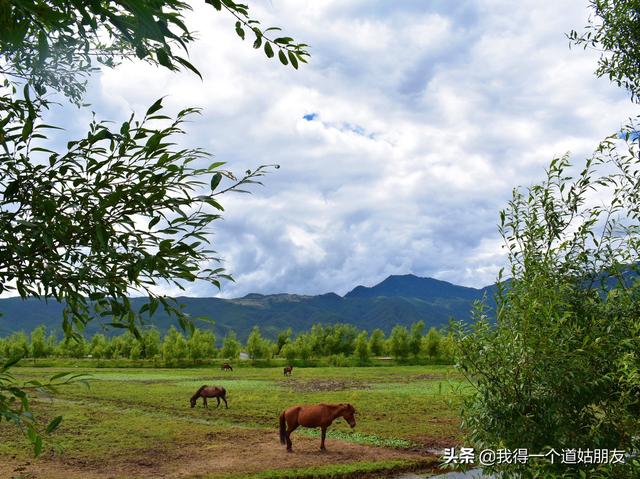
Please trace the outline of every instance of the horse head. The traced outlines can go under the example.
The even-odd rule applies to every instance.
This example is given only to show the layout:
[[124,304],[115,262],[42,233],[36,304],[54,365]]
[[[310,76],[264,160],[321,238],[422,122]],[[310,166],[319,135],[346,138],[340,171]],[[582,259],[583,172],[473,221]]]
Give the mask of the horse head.
[[191,408],[194,408],[196,404],[198,397],[200,397],[200,394],[202,391],[204,389],[208,386],[204,385],[200,387],[196,392],[190,399]]
[[356,427],[355,414],[356,412],[354,407],[350,404],[341,404],[342,408],[343,407],[341,415],[350,426],[352,428]]

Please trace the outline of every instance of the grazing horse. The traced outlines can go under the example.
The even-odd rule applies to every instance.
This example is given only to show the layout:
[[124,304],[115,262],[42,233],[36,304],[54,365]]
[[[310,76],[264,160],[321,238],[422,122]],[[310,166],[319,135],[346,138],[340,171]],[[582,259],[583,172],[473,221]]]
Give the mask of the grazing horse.
[[233,370],[232,366],[228,363],[227,364],[226,362],[221,365],[221,370],[228,370],[233,371]]
[[280,416],[280,423],[279,427],[280,439],[281,444],[287,444],[287,452],[292,452],[292,443],[289,435],[299,426],[315,428],[316,427],[321,427],[321,450],[326,450],[325,443],[326,430],[336,418],[343,417],[348,424],[354,429],[356,423],[354,415],[356,411],[351,404],[320,404],[316,405],[294,406],[284,411]]
[[198,398],[201,397],[203,398],[204,407],[208,408],[207,398],[217,398],[217,404],[216,408],[220,406],[220,400],[221,398],[224,402],[227,409],[228,405],[226,399],[226,390],[222,387],[215,386],[209,387],[206,385],[202,385],[197,391],[190,399],[191,408],[195,407]]
[[284,376],[291,376],[292,370],[293,370],[293,366],[291,365],[287,365],[289,366],[284,367]]

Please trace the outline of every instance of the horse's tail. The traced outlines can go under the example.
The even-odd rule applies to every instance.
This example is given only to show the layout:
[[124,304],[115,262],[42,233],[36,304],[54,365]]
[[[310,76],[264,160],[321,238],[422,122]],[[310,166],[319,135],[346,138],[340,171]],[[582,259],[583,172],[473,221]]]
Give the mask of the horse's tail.
[[286,445],[286,426],[285,413],[283,412],[280,416],[279,421],[279,425],[280,443],[284,445],[285,443]]
[[221,387],[220,388],[221,392],[221,396],[222,398],[226,398],[226,392],[225,388]]

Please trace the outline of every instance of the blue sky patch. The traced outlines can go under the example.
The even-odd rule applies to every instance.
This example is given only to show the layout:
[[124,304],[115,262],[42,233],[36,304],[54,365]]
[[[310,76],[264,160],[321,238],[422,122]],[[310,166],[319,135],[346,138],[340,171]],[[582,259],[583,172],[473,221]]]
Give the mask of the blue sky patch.
[[626,139],[628,134],[628,139],[631,140],[637,140],[640,136],[640,132],[638,131],[622,130],[618,133],[618,137],[622,139]]

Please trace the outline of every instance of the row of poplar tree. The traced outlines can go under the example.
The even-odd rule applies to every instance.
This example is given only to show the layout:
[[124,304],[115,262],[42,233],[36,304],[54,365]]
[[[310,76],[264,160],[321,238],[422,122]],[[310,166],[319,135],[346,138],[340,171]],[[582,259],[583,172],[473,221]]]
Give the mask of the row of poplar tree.
[[425,325],[422,320],[408,327],[396,325],[388,336],[379,328],[370,333],[349,324],[313,325],[311,329],[293,336],[291,328],[279,332],[275,341],[263,337],[260,328],[255,325],[244,345],[239,341],[235,332],[231,331],[223,338],[220,349],[216,344],[216,337],[212,331],[196,328],[191,335],[186,335],[172,326],[163,337],[157,328],[146,329],[141,334],[141,340],[137,339],[129,332],[110,337],[98,332],[89,339],[58,338],[54,331],[47,331],[46,326],[39,326],[28,335],[23,332],[17,332],[0,339],[0,356],[8,358],[18,356],[33,358],[59,357],[64,358],[133,359],[157,359],[169,364],[200,361],[213,358],[236,359],[245,351],[251,359],[266,360],[279,357],[290,361],[329,358],[331,364],[340,365],[351,357],[365,363],[373,357],[389,356],[402,361],[428,359],[451,363],[453,354],[452,335],[432,327],[425,333]]

